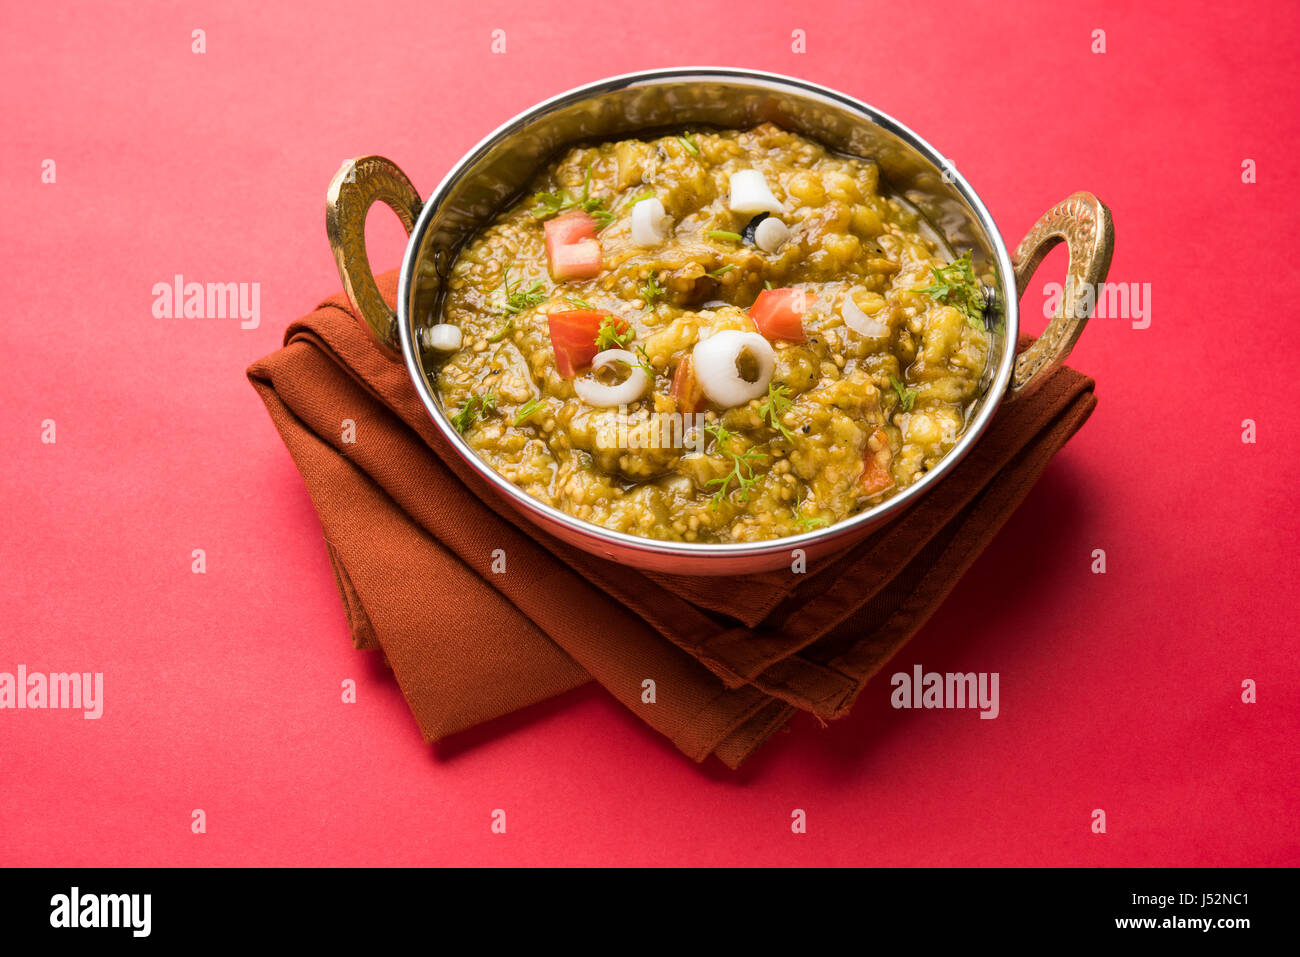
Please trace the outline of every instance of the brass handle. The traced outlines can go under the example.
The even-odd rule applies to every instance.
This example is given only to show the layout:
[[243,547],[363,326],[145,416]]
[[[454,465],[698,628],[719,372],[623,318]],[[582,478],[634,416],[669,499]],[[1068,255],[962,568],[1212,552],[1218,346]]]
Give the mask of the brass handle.
[[397,315],[380,294],[369,263],[365,243],[365,227],[367,211],[375,201],[382,201],[395,211],[409,235],[423,205],[420,196],[405,174],[390,160],[376,155],[344,161],[331,182],[327,193],[326,214],[327,233],[344,289],[355,311],[366,323],[379,347],[392,358],[400,358],[400,346],[397,331]]
[[1097,285],[1105,280],[1112,259],[1114,235],[1111,213],[1107,206],[1090,192],[1076,192],[1043,215],[1020,243],[1012,257],[1018,297],[1022,297],[1036,269],[1048,252],[1062,241],[1067,243],[1069,258],[1060,309],[1038,340],[1017,357],[1007,398],[1011,400],[1023,398],[1031,394],[1064,362],[1083,330],[1091,311],[1091,305],[1080,302],[1084,287]]

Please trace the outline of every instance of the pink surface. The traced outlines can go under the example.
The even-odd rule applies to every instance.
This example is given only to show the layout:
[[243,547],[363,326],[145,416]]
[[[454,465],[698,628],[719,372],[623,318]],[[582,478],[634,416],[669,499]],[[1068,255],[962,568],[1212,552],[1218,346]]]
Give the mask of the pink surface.
[[[456,863],[1298,864],[1297,704],[1295,315],[1300,14],[1295,4],[1002,5],[790,4],[596,5],[484,1],[465,6],[404,3],[359,20],[356,4],[10,4],[0,36],[6,295],[0,670],[104,672],[105,713],[97,722],[66,711],[0,710],[0,863],[90,865]],[[243,371],[278,345],[284,325],[339,287],[322,228],[324,188],[343,158],[377,151],[396,159],[425,193],[480,136],[540,98],[615,72],[697,62],[792,73],[855,94],[920,131],[972,181],[1012,245],[1048,205],[1084,187],[1113,207],[1118,237],[1111,280],[1151,284],[1151,326],[1095,318],[1071,361],[1098,380],[1099,409],[927,627],[867,690],[851,718],[825,729],[799,719],[739,773],[691,763],[594,686],[430,749],[378,660],[352,651],[315,516],[299,478]],[[888,674],[921,663],[927,670],[1000,672],[1001,715],[891,709]],[[188,280],[261,283],[261,321],[154,318],[152,286],[180,273]],[[1059,279],[1064,259],[1054,254],[1024,300],[1030,329],[1041,329],[1042,282]],[[384,216],[371,243],[378,264],[396,265],[401,229]],[[790,833],[794,808],[807,811],[808,834]],[[495,808],[507,810],[508,834],[490,833]],[[506,30],[507,54],[490,53],[492,30]],[[1241,702],[1242,680],[1258,682],[1258,704]],[[207,53],[190,52],[193,29],[206,30]],[[1242,443],[1242,420],[1256,420],[1258,443]],[[1091,833],[1094,808],[1106,810],[1107,834]],[[346,678],[358,682],[356,704],[339,701]],[[207,574],[190,572],[195,548],[206,550]],[[1242,183],[1242,160],[1256,161],[1258,183]],[[190,832],[194,808],[206,811],[207,833]],[[807,53],[790,52],[794,29],[807,32]],[[1107,574],[1090,572],[1096,548],[1107,552]],[[56,160],[56,183],[40,182],[44,159]],[[1094,29],[1106,30],[1106,53],[1091,53]],[[45,419],[56,420],[56,444],[40,441]]]

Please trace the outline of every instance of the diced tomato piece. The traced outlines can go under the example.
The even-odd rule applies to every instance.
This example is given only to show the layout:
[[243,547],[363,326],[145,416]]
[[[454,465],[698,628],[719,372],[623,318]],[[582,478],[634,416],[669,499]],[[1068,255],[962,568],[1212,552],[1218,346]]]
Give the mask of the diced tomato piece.
[[678,363],[669,395],[676,401],[679,413],[688,414],[697,412],[705,405],[706,399],[704,392],[694,372],[692,355],[688,354]]
[[[889,468],[889,458],[882,462],[878,456],[878,452],[871,450],[870,440],[864,450],[864,471],[860,480],[862,494],[869,497],[888,490],[895,484]],[[876,440],[882,450],[888,455],[889,451],[887,434],[882,429],[876,429],[871,438]]]
[[593,278],[599,274],[602,263],[601,247],[596,239],[584,239],[575,243],[555,247],[549,258],[550,274],[556,282],[572,279],[582,279]]
[[569,245],[583,239],[595,238],[595,219],[583,210],[572,210],[545,222],[544,227],[548,253],[553,245]]
[[[558,371],[567,378],[574,377],[578,369],[590,365],[599,350],[595,342],[602,324],[612,314],[599,310],[566,310],[548,314],[548,325]],[[630,328],[625,320],[618,319],[615,326],[622,335]]]
[[794,342],[804,341],[805,337],[802,323],[803,317],[812,298],[804,289],[781,288],[763,291],[748,312],[756,324],[760,333],[770,340],[782,340]]
[[552,278],[557,282],[568,279],[591,278],[599,273],[601,266],[601,251],[599,243],[595,238],[596,224],[594,219],[583,210],[573,210],[544,223],[546,252]]
[[589,365],[598,351],[595,342],[602,322],[608,313],[591,310],[570,310],[550,313],[548,317],[548,325],[558,371],[567,378],[573,377],[579,368]]

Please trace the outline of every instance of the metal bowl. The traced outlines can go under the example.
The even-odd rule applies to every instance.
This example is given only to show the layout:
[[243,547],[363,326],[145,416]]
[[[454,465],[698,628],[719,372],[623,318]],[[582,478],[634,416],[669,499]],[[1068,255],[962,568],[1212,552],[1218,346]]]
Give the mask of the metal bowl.
[[[1023,401],[1068,354],[1088,318],[1082,286],[1103,280],[1114,240],[1109,210],[1090,193],[1076,193],[1046,212],[1011,256],[978,194],[939,152],[897,120],[849,96],[799,79],[743,69],[702,67],[654,70],[613,77],[552,97],[503,124],[465,155],[424,202],[398,166],[377,155],[346,161],[331,183],[327,199],[327,230],[346,292],[382,350],[406,366],[414,387],[439,431],[503,499],[545,531],[590,553],[643,569],[689,575],[741,574],[787,566],[797,548],[810,560],[852,544],[912,505],[946,476],[980,438],[1002,401]],[[576,518],[533,498],[501,476],[471,450],[440,405],[429,383],[434,370],[421,349],[422,330],[438,322],[444,283],[460,246],[520,194],[540,167],[570,145],[697,125],[742,129],[765,121],[817,140],[833,150],[876,160],[884,186],[919,209],[943,240],[955,250],[971,250],[978,270],[992,271],[1005,320],[994,338],[983,388],[959,442],[930,472],[886,501],[831,526],[795,536],[752,543],[701,544],[655,540],[618,532]],[[1071,254],[1060,314],[1030,349],[1017,356],[1018,298],[1045,252],[1065,240]],[[396,312],[383,302],[365,252],[365,214],[376,199],[392,207],[411,234],[401,269]]]

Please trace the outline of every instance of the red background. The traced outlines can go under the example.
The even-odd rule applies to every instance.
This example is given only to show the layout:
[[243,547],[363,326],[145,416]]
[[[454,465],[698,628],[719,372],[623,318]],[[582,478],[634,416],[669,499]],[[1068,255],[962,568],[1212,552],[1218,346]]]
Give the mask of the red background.
[[[0,37],[5,275],[0,670],[104,671],[106,710],[97,722],[66,711],[0,711],[0,863],[84,865],[448,863],[1299,864],[1297,750],[1295,320],[1300,9],[1294,4],[906,4],[572,4],[479,0],[472,4],[8,4]],[[838,88],[894,115],[934,143],[972,181],[1012,246],[1045,208],[1078,188],[1093,190],[1113,208],[1118,237],[1111,280],[1151,284],[1151,327],[1094,319],[1071,362],[1097,379],[1100,407],[937,615],[864,695],[851,718],[827,728],[799,719],[738,773],[692,764],[593,685],[430,749],[377,658],[352,651],[315,513],[243,370],[278,345],[284,325],[339,287],[323,231],[324,188],[343,158],[377,151],[396,160],[425,193],[480,136],[540,98],[613,73],[686,63],[736,65],[788,73]],[[890,709],[888,673],[925,669],[1001,673],[1001,716]],[[260,282],[262,322],[153,318],[151,286],[179,272],[192,281]],[[397,264],[401,227],[376,214],[370,247],[378,265]],[[1042,282],[1060,279],[1064,257],[1053,254],[1025,298],[1029,328],[1041,328]],[[507,809],[508,834],[489,833],[492,809]],[[357,680],[358,703],[340,703],[340,681]],[[792,809],[807,810],[808,834],[791,834]],[[190,573],[192,549],[206,549],[207,574]],[[206,810],[207,834],[190,833],[193,808]],[[1094,548],[1106,549],[1108,573],[1090,573]],[[1107,811],[1108,833],[1091,833],[1092,809]],[[1258,682],[1258,704],[1239,700],[1245,678]],[[206,29],[207,53],[190,52],[193,29]],[[807,53],[790,52],[792,30],[807,31]],[[41,443],[41,421],[53,418],[58,443]],[[1241,441],[1245,418],[1258,422],[1258,444]],[[500,28],[509,52],[490,54],[491,30]],[[57,161],[57,183],[40,182],[45,158]],[[1245,158],[1257,161],[1258,183],[1241,182]],[[1093,29],[1106,30],[1106,53],[1091,53]]]

